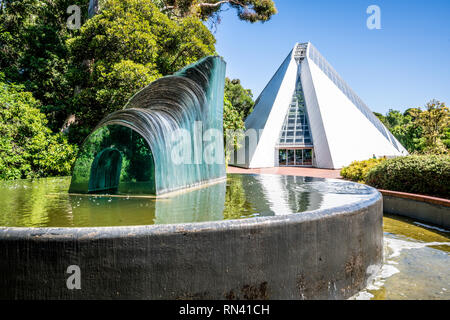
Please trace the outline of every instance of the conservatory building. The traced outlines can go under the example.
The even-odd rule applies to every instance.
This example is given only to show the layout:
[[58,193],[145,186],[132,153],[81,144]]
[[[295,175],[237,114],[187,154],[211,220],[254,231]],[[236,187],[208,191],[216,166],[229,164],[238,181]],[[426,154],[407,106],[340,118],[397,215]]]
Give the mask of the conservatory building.
[[284,166],[302,166],[333,169],[341,168],[356,160],[365,160],[375,157],[392,157],[406,155],[407,151],[331,66],[311,43],[300,43],[295,46],[255,102],[254,110],[245,121],[247,131],[245,142],[241,142],[241,148],[231,155],[230,165],[248,168],[262,168]]

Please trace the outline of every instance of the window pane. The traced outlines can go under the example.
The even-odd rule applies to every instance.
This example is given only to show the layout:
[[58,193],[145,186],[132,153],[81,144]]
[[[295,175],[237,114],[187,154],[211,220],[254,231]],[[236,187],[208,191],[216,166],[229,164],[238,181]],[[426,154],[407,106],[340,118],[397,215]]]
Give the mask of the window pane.
[[279,150],[279,165],[285,166],[286,164],[286,150]]
[[296,150],[296,165],[303,165],[303,153],[302,151],[304,150]]
[[288,150],[288,165],[295,165],[295,154],[294,150]]

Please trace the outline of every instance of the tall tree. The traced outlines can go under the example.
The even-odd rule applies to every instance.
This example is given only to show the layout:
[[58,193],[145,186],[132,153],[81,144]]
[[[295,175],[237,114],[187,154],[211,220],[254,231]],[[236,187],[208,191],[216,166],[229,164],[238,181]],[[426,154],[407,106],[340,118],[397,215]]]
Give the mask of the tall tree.
[[384,117],[386,126],[407,150],[412,153],[417,152],[422,152],[424,148],[424,140],[422,136],[422,127],[415,123],[415,116],[413,116],[413,110],[417,110],[411,108],[404,112],[403,114],[399,111],[391,109],[389,111]]
[[170,74],[191,63],[205,56],[215,54],[215,38],[198,18],[189,17],[172,21],[156,7],[151,0],[107,0],[102,2],[100,12],[85,23],[80,30],[78,35],[68,41],[73,64],[68,73],[71,83],[79,88],[75,95],[72,104],[77,123],[70,131],[71,140],[80,142],[104,116],[123,107],[127,100],[138,90],[157,78]]
[[385,118],[390,128],[393,128],[400,125],[404,124],[405,120],[407,123],[407,121],[404,116],[401,112],[396,110],[390,109],[388,113],[386,114]]
[[444,134],[450,125],[449,109],[445,104],[437,100],[433,100],[426,104],[426,109],[421,113],[419,109],[412,112],[416,119],[415,123],[423,128],[423,135],[426,144],[425,151],[429,153],[433,153],[438,154],[447,153],[448,151],[441,139]]
[[211,18],[217,18],[225,6],[228,6],[236,10],[239,19],[253,23],[260,21],[264,22],[269,20],[277,11],[275,4],[272,0],[154,0],[154,1],[162,11],[173,17],[179,18],[181,17],[194,16],[204,20]]
[[67,83],[66,76],[68,69],[68,53],[66,41],[75,31],[69,30],[66,23],[69,16],[66,9],[71,5],[80,5],[85,12],[87,2],[83,0],[5,0],[1,3],[4,4],[0,17],[0,68],[5,74],[8,80],[25,85],[26,90],[32,92],[34,97],[42,102],[40,107],[50,120],[50,127],[58,132],[67,114],[69,98],[73,95],[73,88]]
[[241,84],[239,79],[235,79],[231,80],[226,77],[225,92],[230,102],[235,110],[241,115],[242,119],[245,119],[253,110],[254,104],[252,91],[248,89],[244,89]]
[[228,96],[225,92],[224,107],[224,120],[223,124],[224,128],[225,150],[225,154],[226,162],[228,163],[230,159],[232,152],[238,149],[241,145],[242,140],[244,136],[245,124],[243,120],[242,115],[235,109]]

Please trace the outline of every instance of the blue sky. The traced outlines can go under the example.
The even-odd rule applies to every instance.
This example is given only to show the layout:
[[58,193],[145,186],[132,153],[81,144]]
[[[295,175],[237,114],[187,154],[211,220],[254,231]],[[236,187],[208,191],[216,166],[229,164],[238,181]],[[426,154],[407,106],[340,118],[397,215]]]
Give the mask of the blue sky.
[[[312,42],[343,78],[373,111],[385,113],[391,108],[403,111],[410,107],[424,106],[428,101],[434,98],[450,104],[450,0],[440,0],[419,1],[413,0],[367,1],[359,0],[347,1],[325,0],[275,0],[279,13],[268,22],[252,24],[240,21],[232,9],[223,13],[221,22],[215,31],[217,52],[227,60],[227,75],[232,78],[240,78],[244,87],[253,90],[255,100],[296,42]],[[381,10],[381,30],[369,30],[365,24],[369,15],[365,12],[369,5],[378,5]]]

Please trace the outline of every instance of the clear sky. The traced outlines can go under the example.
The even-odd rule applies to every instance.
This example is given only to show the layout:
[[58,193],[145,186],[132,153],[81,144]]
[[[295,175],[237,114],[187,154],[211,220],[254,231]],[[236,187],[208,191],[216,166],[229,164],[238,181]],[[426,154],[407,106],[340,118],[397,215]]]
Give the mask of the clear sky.
[[[443,101],[450,105],[450,0],[373,0],[369,1],[359,0],[275,0],[279,13],[266,23],[251,24],[239,20],[232,9],[223,13],[221,22],[214,31],[217,39],[216,50],[227,62],[227,76],[241,79],[243,86],[252,90],[255,100],[296,42],[312,42],[323,55],[350,86],[373,111],[385,113],[391,108],[403,111],[410,107],[423,106],[433,98]],[[381,30],[368,30],[366,23],[369,16],[366,12],[369,5],[378,5],[381,10]]]

